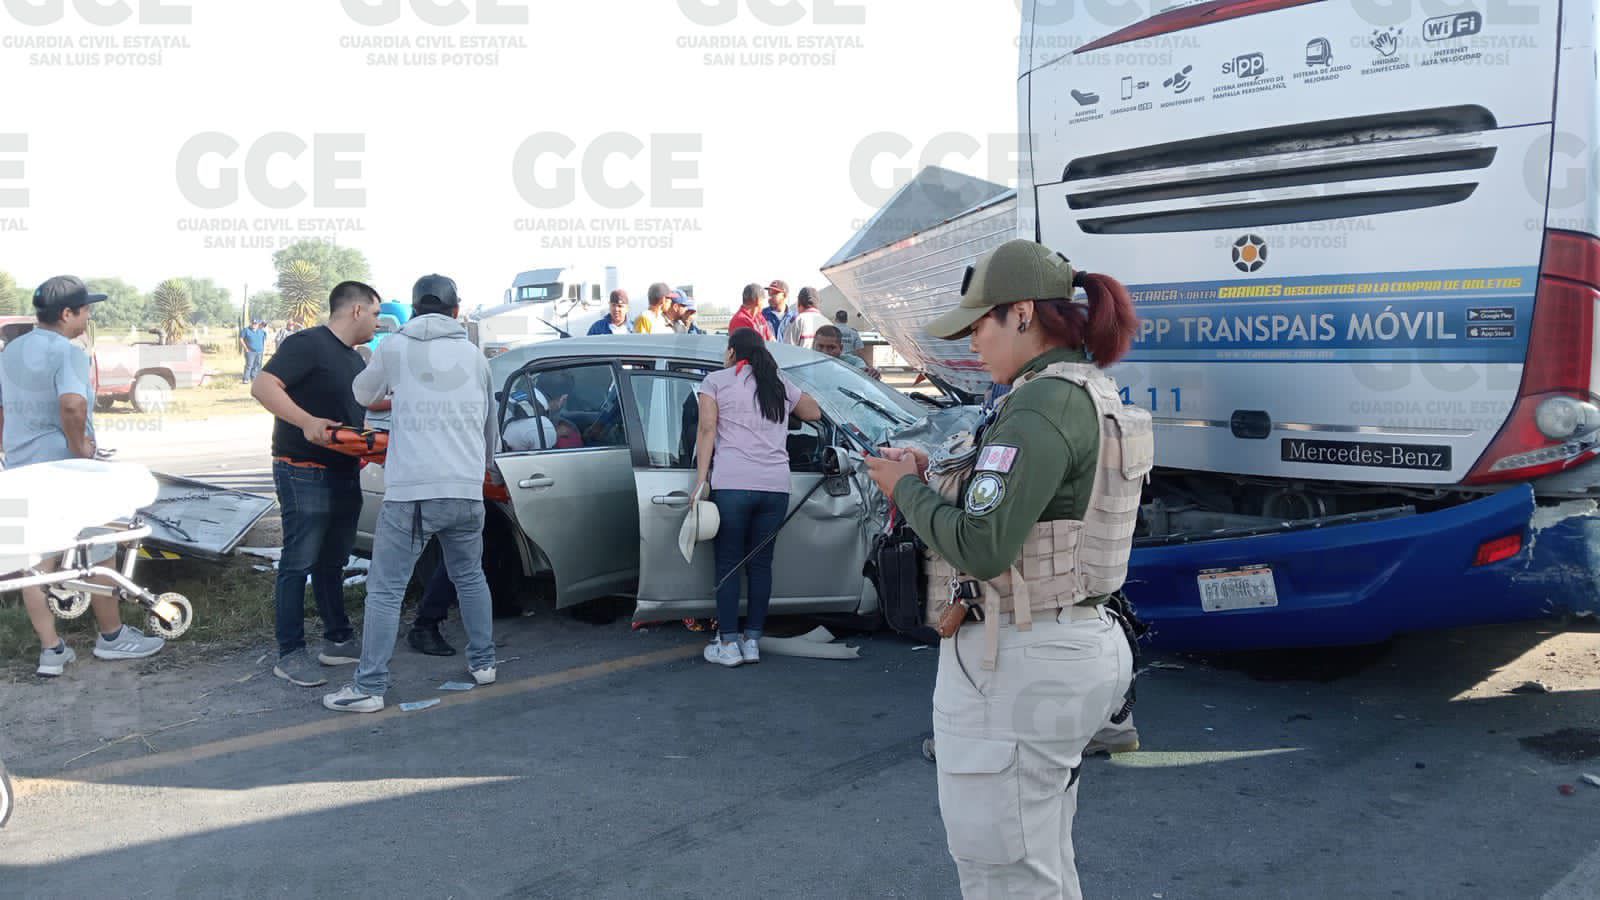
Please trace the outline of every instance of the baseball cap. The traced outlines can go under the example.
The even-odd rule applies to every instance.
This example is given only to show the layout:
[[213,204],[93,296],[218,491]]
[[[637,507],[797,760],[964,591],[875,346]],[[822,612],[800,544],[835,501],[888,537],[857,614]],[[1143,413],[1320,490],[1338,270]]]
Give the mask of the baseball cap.
[[797,297],[799,303],[803,305],[809,304],[814,305],[818,303],[818,293],[816,289],[812,287],[802,287]]
[[782,293],[787,295],[789,291],[787,284],[781,280],[773,280],[765,290],[770,293]]
[[696,311],[696,304],[693,298],[687,295],[680,295],[674,300],[679,304],[687,311]]
[[436,274],[430,274],[418,279],[413,288],[413,306],[419,311],[426,310],[446,310],[459,305],[456,283],[448,277]]
[[90,293],[82,280],[74,276],[54,276],[38,286],[33,295],[33,304],[36,310],[72,308],[106,300],[108,296],[103,293]]
[[995,307],[1025,300],[1070,300],[1074,294],[1074,271],[1066,257],[1034,241],[1017,238],[1001,245],[967,269],[959,305],[927,324],[926,331],[933,337],[950,340],[968,336],[979,319]]

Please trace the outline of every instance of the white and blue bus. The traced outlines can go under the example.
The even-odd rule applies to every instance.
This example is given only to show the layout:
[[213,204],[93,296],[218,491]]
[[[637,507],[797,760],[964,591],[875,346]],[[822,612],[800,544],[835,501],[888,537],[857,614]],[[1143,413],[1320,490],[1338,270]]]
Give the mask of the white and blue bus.
[[1134,353],[1113,371],[1129,401],[1156,415],[1159,471],[1149,491],[1127,591],[1167,647],[1212,649],[1347,644],[1381,640],[1397,632],[1595,610],[1600,592],[1600,386],[1596,307],[1600,297],[1600,152],[1596,3],[1591,0],[1240,0],[1192,3],[1109,28],[1095,19],[1141,4],[1024,0],[1019,93],[1021,132],[1029,136],[1018,192],[1020,231],[1130,285],[1143,325]]

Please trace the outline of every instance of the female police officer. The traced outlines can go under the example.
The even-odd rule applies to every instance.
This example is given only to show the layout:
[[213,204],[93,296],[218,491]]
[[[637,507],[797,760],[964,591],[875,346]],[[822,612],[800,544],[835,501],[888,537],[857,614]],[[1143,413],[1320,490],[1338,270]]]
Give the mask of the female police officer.
[[[943,621],[938,677],[933,700],[941,813],[966,897],[1080,897],[1070,833],[1076,806],[1076,771],[1087,743],[1122,706],[1131,680],[1131,647],[1104,603],[1124,578],[1141,488],[1153,457],[1149,414],[1122,404],[1116,386],[1099,371],[1126,354],[1138,322],[1125,289],[1112,277],[1075,273],[1065,258],[1032,241],[1016,240],[999,247],[968,271],[959,306],[926,326],[932,336],[951,340],[966,336],[995,382],[1013,386],[956,465],[935,458],[932,471],[943,492],[923,483],[930,462],[920,451],[887,449],[883,459],[868,459],[872,477],[931,551],[930,618]],[[1072,302],[1080,286],[1089,302]]]

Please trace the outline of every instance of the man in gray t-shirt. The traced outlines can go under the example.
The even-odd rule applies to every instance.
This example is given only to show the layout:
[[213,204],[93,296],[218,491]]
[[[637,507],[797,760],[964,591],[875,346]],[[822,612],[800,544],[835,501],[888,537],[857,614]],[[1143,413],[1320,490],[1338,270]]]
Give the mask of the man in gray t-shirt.
[[[3,417],[3,442],[7,469],[34,463],[93,457],[95,446],[93,423],[93,394],[89,355],[62,331],[42,324],[9,343],[0,357],[0,413]],[[81,400],[81,422],[78,409]]]
[[[11,341],[0,354],[0,439],[7,469],[69,459],[93,459],[97,450],[92,425],[93,392],[88,354],[72,342],[86,334],[92,315],[92,304],[106,300],[106,295],[90,293],[82,281],[72,276],[57,276],[46,281],[34,292],[33,301],[38,320],[33,330]],[[115,595],[95,594],[91,603],[100,632],[93,651],[95,657],[112,661],[150,657],[162,649],[165,642],[122,623]],[[48,677],[61,675],[77,655],[58,634],[42,588],[23,588],[24,605],[42,646],[37,674]],[[50,557],[35,567],[40,571],[54,571],[59,560]]]

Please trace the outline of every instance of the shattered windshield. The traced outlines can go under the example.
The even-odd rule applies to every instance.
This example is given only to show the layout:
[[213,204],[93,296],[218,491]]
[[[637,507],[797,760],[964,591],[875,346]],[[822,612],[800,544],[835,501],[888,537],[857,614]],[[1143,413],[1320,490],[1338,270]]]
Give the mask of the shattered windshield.
[[844,363],[834,360],[820,360],[785,370],[807,393],[811,394],[835,422],[855,424],[875,443],[885,442],[892,432],[915,423],[926,415],[923,408],[906,396],[870,378]]

